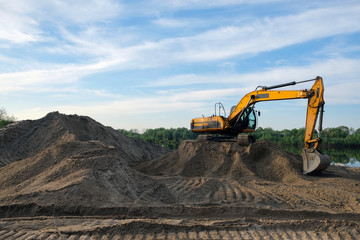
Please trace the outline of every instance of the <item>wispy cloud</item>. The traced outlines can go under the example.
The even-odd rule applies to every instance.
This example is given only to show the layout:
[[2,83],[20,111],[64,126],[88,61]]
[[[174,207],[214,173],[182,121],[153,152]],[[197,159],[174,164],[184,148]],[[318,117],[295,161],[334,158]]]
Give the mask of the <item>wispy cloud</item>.
[[159,18],[155,20],[154,19],[153,23],[160,26],[167,27],[176,28],[183,27],[187,26],[190,22],[190,20],[184,20],[169,18]]
[[298,81],[316,77],[314,74],[323,76],[324,78],[328,77],[332,77],[331,83],[339,76],[344,76],[340,79],[346,78],[349,80],[349,76],[359,76],[360,70],[357,66],[360,66],[360,59],[333,58],[326,61],[314,61],[311,65],[276,67],[261,72],[228,74],[224,73],[210,74],[183,74],[161,79],[148,83],[147,87],[166,86],[189,86],[199,84],[212,84],[216,83],[229,84],[237,83],[250,87],[255,82],[259,84],[275,84],[280,82],[278,81]]
[[122,8],[120,4],[114,1],[109,0],[99,1],[94,0],[88,1],[83,0],[69,3],[71,2],[61,0],[57,1],[36,1],[32,0],[26,1],[22,0],[16,1],[4,1],[0,1],[1,6],[0,11],[1,18],[0,19],[0,40],[5,40],[15,44],[26,43],[39,42],[47,40],[47,27],[49,24],[57,26],[72,26],[76,24],[88,25],[97,22],[105,22],[121,13]]
[[[157,0],[124,2],[112,0],[98,1],[94,0],[70,2],[61,0],[57,1],[33,0],[8,1],[0,0],[0,47],[1,51],[0,58],[0,92],[2,96],[11,95],[33,96],[39,93],[53,99],[53,103],[21,107],[16,114],[19,118],[40,117],[53,110],[89,115],[95,117],[101,116],[118,117],[120,113],[129,116],[140,115],[146,118],[148,114],[200,112],[205,109],[212,109],[213,101],[224,100],[234,105],[245,93],[253,90],[258,85],[269,85],[312,78],[319,75],[325,78],[327,104],[360,104],[357,94],[359,87],[360,64],[357,42],[348,36],[360,33],[360,4],[356,1],[335,1],[325,4],[321,1],[290,4],[282,0],[259,0],[253,1],[221,0],[161,1]],[[298,51],[300,61],[287,56],[287,49]],[[112,86],[102,85],[103,76],[107,82],[117,83],[117,94]],[[313,48],[307,50],[308,55],[298,50],[314,43]],[[128,89],[141,94],[135,95],[128,93]],[[242,65],[246,60],[257,62]],[[267,8],[285,5],[280,9]],[[131,76],[142,80],[137,83]],[[71,100],[55,102],[66,98]]]
[[251,1],[245,0],[215,0],[211,1],[203,0],[190,0],[186,1],[178,0],[165,1],[159,0],[150,0],[152,1],[148,1],[154,6],[159,7],[163,9],[179,10],[186,9],[204,9],[217,7],[230,6],[253,4],[266,3],[281,2],[284,0],[255,0]]
[[104,61],[97,63],[85,65],[62,65],[58,67],[53,66],[43,70],[31,70],[22,72],[10,73],[6,73],[0,74],[0,81],[2,85],[0,92],[6,93],[15,91],[30,92],[44,92],[48,91],[49,87],[54,87],[55,89],[60,85],[64,86],[65,85],[72,84],[78,81],[80,78],[93,73],[100,72],[114,65],[118,64],[118,59],[113,61]]
[[[60,105],[55,109],[68,113],[88,114],[93,116],[110,115],[117,112],[121,112],[121,114],[130,115],[134,113],[134,109],[140,110],[139,114],[166,112],[197,111],[209,111],[212,109],[211,104],[221,99],[228,99],[232,104],[236,104],[245,94],[255,90],[255,85],[262,84],[277,84],[295,80],[298,81],[316,77],[317,71],[320,70],[327,72],[324,76],[321,74],[324,79],[326,92],[326,103],[334,105],[339,104],[359,104],[360,102],[357,92],[360,88],[360,83],[357,76],[360,74],[360,70],[354,67],[359,65],[359,61],[344,59],[341,63],[339,59],[323,63],[320,63],[305,67],[281,68],[263,72],[259,72],[251,74],[237,74],[227,78],[216,76],[210,79],[210,83],[221,80],[223,87],[215,89],[195,90],[191,90],[191,88],[183,88],[179,90],[169,90],[157,91],[149,96],[137,96],[127,97],[113,94],[104,90],[92,91],[87,89],[85,92],[77,91],[77,94],[90,94],[94,96],[104,96],[109,99],[98,104],[91,103],[87,104],[82,103],[69,105]],[[44,108],[46,109],[39,108],[33,113],[39,117],[54,108]],[[291,89],[300,89],[311,88],[311,85],[297,85]],[[209,80],[209,76],[197,76],[202,81]],[[239,87],[226,87],[227,83],[236,83]],[[334,67],[336,63],[338,68]]]
[[291,15],[280,17],[263,19],[241,26],[230,26],[208,31],[195,36],[163,40],[158,43],[158,48],[168,49],[173,51],[172,55],[174,60],[191,61],[206,61],[227,58],[243,54],[258,53],[272,50],[316,39],[337,35],[337,34],[354,32],[360,30],[360,25],[356,23],[360,21],[360,16],[358,13],[360,10],[360,3],[358,5],[311,10],[297,15]]
[[[0,79],[6,84],[2,91],[10,90],[12,86],[18,90],[20,85],[27,85],[37,82],[57,82],[53,78],[75,80],[87,75],[103,71],[110,68],[122,70],[129,69],[138,69],[157,67],[172,64],[187,62],[204,62],[225,59],[250,53],[254,54],[281,48],[295,44],[339,34],[360,31],[360,14],[360,4],[355,5],[312,10],[299,14],[258,20],[247,25],[222,27],[192,36],[183,37],[167,38],[156,41],[136,42],[132,46],[124,47],[115,44],[112,39],[99,38],[95,28],[86,32],[74,33],[63,28],[62,35],[71,45],[54,46],[55,51],[63,50],[63,54],[73,55],[77,53],[92,56],[88,61],[88,65],[72,63],[53,68],[46,65],[46,69],[36,67],[29,71],[0,75]],[[26,17],[18,20],[21,24],[13,29],[28,37],[19,38],[14,37],[13,41],[27,41],[36,40],[39,35],[36,21]],[[105,10],[112,9],[109,16],[114,16],[120,9],[117,4],[107,1],[100,5],[93,3],[99,9],[90,11],[89,16],[96,15],[100,12],[97,20],[106,20]],[[76,5],[72,11],[66,2],[57,2],[52,5],[59,4],[70,11],[69,18],[75,21],[82,21],[79,19],[75,19]],[[33,11],[24,7],[22,11],[27,12],[26,16]],[[30,34],[26,35],[26,31],[21,30],[31,28]],[[13,83],[15,79],[19,80],[16,88]],[[85,5],[83,12],[93,5]],[[82,16],[84,21],[89,17]],[[191,80],[192,76],[186,76]],[[6,28],[9,32],[11,28]]]
[[43,12],[44,16],[53,21],[59,21],[63,23],[72,23],[83,24],[87,25],[96,22],[104,22],[116,17],[122,13],[123,8],[121,4],[117,1],[111,0],[104,0],[100,1],[94,0],[80,0],[73,2],[62,0],[56,1],[42,1],[37,5]]
[[39,23],[32,17],[36,14],[36,10],[30,5],[22,1],[1,1],[0,16],[1,16],[0,21],[0,40],[9,41],[15,43],[20,43],[35,42],[40,40],[41,31],[38,27]]

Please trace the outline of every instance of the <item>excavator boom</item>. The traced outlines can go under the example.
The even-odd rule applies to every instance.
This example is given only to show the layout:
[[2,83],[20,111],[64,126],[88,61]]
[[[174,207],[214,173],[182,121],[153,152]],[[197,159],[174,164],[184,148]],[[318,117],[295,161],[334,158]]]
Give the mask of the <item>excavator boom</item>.
[[[210,117],[195,118],[191,120],[191,131],[198,133],[203,133],[229,135],[235,136],[241,133],[246,133],[253,132],[256,127],[256,115],[254,110],[254,106],[257,102],[297,99],[308,99],[304,141],[303,158],[303,173],[305,174],[323,170],[330,165],[330,158],[322,154],[318,148],[321,141],[320,137],[313,139],[316,122],[319,115],[319,136],[322,129],[322,121],[324,101],[323,97],[324,93],[323,79],[317,76],[316,78],[299,82],[291,82],[268,87],[264,86],[259,86],[256,90],[246,94],[232,110],[230,114],[227,118],[216,114]],[[315,81],[311,89],[297,90],[271,90],[274,89],[310,81]]]

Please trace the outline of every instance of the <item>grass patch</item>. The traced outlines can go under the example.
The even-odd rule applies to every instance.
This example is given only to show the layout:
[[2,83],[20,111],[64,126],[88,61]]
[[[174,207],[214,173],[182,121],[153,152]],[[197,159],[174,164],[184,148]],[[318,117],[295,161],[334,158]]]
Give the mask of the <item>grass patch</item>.
[[4,120],[0,120],[0,128],[2,128],[7,125],[11,123],[13,123],[13,121]]

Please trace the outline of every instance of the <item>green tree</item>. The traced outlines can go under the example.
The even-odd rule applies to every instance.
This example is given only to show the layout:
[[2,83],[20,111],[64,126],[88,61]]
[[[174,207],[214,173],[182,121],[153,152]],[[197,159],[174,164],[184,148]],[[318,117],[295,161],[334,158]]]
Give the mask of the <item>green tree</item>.
[[198,135],[185,128],[173,128],[169,129],[161,128],[157,128],[155,129],[147,129],[142,133],[137,133],[140,131],[119,129],[120,132],[128,136],[139,139],[145,141],[160,145],[168,149],[172,150],[177,149],[180,144],[183,140],[191,139],[195,139]]
[[[177,149],[181,141],[188,139],[195,139],[198,135],[185,128],[173,128],[169,129],[161,128],[155,129],[147,129],[142,133],[135,129],[129,130],[120,129],[121,132],[128,136],[157,144],[169,149]],[[258,140],[265,139],[287,148],[301,149],[304,143],[305,128],[295,129],[274,130],[271,128],[262,128],[260,127],[251,134]],[[321,146],[328,147],[342,148],[351,147],[360,148],[360,129],[355,130],[344,126],[340,126],[335,128],[326,128],[322,133],[321,137],[323,141]],[[314,133],[314,139],[318,136],[317,130]]]
[[0,128],[1,128],[7,125],[16,121],[16,118],[13,116],[8,115],[5,109],[6,108],[0,108]]

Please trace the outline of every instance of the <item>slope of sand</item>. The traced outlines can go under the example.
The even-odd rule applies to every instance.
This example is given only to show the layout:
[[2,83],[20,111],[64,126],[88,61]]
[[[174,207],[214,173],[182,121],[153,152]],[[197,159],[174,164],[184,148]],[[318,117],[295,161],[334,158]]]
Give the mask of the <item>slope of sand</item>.
[[262,207],[268,209],[299,211],[319,211],[335,213],[360,213],[360,177],[358,168],[350,168],[330,166],[326,171],[317,175],[306,176],[301,173],[302,167],[302,160],[300,156],[286,152],[277,146],[266,141],[260,141],[245,147],[229,142],[199,142],[189,140],[182,143],[178,150],[167,154],[155,160],[144,162],[136,166],[139,171],[161,179],[173,190],[173,194],[178,197],[179,201],[194,204],[213,204]]
[[360,169],[332,166],[320,174],[308,176],[301,174],[302,164],[301,157],[287,152],[275,145],[265,141],[260,141],[246,147],[231,143],[184,141],[176,151],[169,152],[158,146],[126,137],[114,129],[104,126],[88,117],[53,112],[38,120],[17,122],[0,130],[0,239],[76,239],[80,238],[109,239],[300,239],[360,239]]
[[120,203],[144,202],[149,203],[156,202],[163,203],[174,202],[172,195],[165,186],[152,178],[129,167],[129,163],[147,160],[161,155],[167,151],[157,146],[141,142],[127,137],[112,129],[107,128],[87,117],[69,116],[57,113],[51,113],[43,118],[35,121],[24,121],[0,131],[1,149],[0,159],[3,163],[13,162],[0,168],[0,205],[18,205],[33,204],[73,209],[79,206],[91,206],[102,207],[116,206]]

